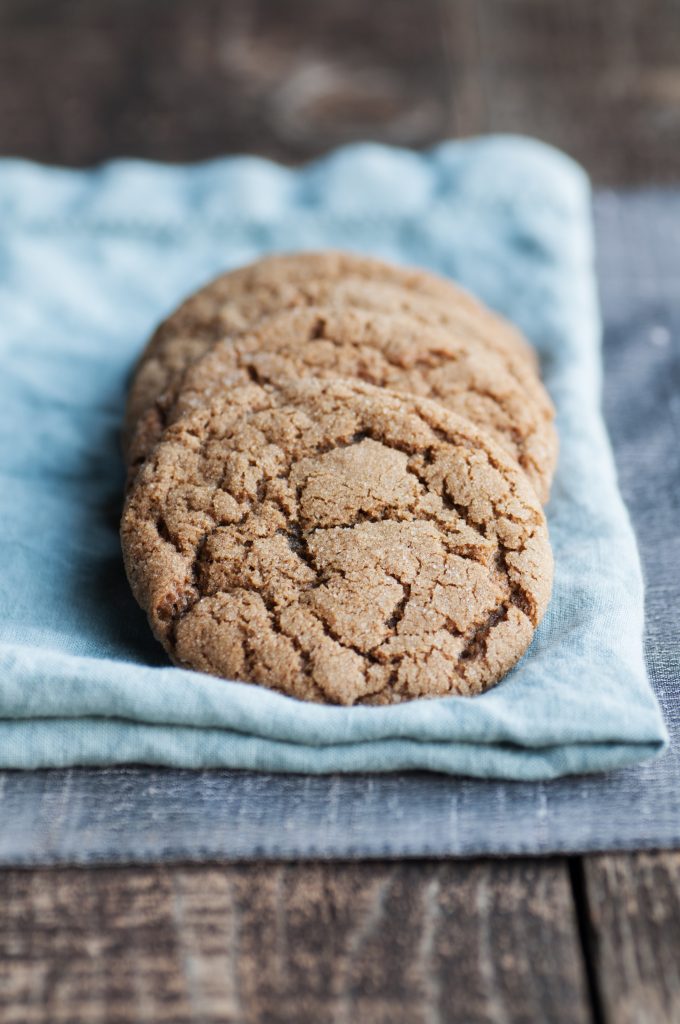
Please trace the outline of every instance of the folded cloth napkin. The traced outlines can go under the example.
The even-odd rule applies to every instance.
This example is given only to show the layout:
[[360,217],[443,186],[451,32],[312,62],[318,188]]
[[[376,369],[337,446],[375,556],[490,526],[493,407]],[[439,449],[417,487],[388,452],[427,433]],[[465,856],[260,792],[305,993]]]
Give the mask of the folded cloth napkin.
[[[475,776],[532,779],[609,769],[654,756],[666,743],[665,729],[645,673],[642,653],[643,587],[634,537],[620,494],[600,410],[600,343],[587,178],[569,158],[541,144],[514,137],[442,144],[424,155],[369,144],[344,148],[298,171],[246,156],[180,168],[123,160],[89,172],[50,169],[11,159],[0,164],[0,767],[19,768],[133,762],[201,768],[222,766],[311,773],[427,769]],[[309,706],[254,686],[171,668],[131,596],[122,567],[118,536],[123,476],[118,439],[125,389],[133,360],[154,323],[191,290],[215,273],[275,249],[345,247],[451,274],[521,326],[536,346],[557,411],[562,453],[548,514],[557,565],[552,605],[526,656],[497,688],[475,699],[452,697],[382,708]]]

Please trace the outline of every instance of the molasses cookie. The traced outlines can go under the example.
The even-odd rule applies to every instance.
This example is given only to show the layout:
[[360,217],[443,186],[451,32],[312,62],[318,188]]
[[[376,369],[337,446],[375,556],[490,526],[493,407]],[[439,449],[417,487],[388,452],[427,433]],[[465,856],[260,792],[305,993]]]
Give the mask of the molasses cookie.
[[263,320],[250,331],[215,343],[205,356],[189,365],[171,388],[139,418],[129,452],[132,467],[142,464],[166,425],[217,397],[224,388],[252,381],[262,384],[272,380],[305,376],[354,378],[404,393],[434,399],[482,428],[512,455],[523,468],[542,502],[547,500],[557,455],[557,439],[550,411],[529,396],[509,370],[503,357],[464,334],[424,324],[407,313],[389,314],[339,307],[302,307],[275,314]]
[[232,679],[251,681],[301,699],[341,704],[388,704],[420,697],[477,694],[496,683],[524,653],[549,601],[552,579],[552,558],[543,511],[523,472],[506,452],[469,422],[432,401],[399,395],[358,381],[305,379],[294,382],[238,385],[168,428],[141,470],[128,497],[122,521],[122,541],[127,571],[136,597],[149,616],[153,630],[176,664]]
[[535,400],[544,400],[551,411],[549,400],[537,377],[535,352],[517,330],[456,285],[429,272],[390,265],[368,257],[332,251],[271,256],[220,277],[187,299],[156,331],[139,360],[129,391],[124,430],[124,445],[126,451],[137,420],[165,389],[171,388],[188,364],[201,357],[218,340],[253,326],[261,317],[290,306],[329,304],[351,305],[383,312],[407,312],[430,324],[439,323],[458,334],[462,333],[502,355],[511,372]]

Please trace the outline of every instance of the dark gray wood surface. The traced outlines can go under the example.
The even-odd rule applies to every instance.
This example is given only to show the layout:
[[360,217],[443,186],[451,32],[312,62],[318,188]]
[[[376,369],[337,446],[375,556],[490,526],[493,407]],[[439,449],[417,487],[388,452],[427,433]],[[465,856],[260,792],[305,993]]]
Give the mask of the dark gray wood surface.
[[[654,1024],[680,1021],[680,854],[668,852],[562,860],[138,867],[98,869],[6,870],[0,873],[0,1019],[3,1023],[280,1021],[571,1022]],[[62,0],[0,0],[0,153],[81,166],[119,154],[187,161],[235,151],[253,151],[294,162],[358,137],[424,147],[442,137],[488,131],[524,131],[561,146],[585,164],[598,184],[680,181],[680,5],[670,0],[426,0],[327,0]],[[669,344],[662,311],[652,306],[644,314],[652,345]],[[652,663],[678,647],[670,632],[665,650],[649,650]]]
[[249,1024],[316,1024],[320,1022],[394,1024],[537,1022],[543,1024],[673,1024],[680,1019],[680,970],[678,966],[680,858],[674,854],[592,857],[581,866],[565,860],[330,864],[163,866],[125,869],[6,871],[0,875],[0,1018],[4,1024],[60,1024],[101,1021],[123,1024],[157,1024],[162,1021]]
[[580,957],[568,869],[564,861],[512,863],[310,864],[226,867],[178,867],[99,871],[7,872],[0,878],[0,903],[5,909],[0,939],[0,1018],[7,1024],[59,1024],[63,1021],[113,1021],[133,1024],[183,1021],[291,1024],[364,1021],[368,1024],[429,1024],[436,1021],[546,1021],[581,1024],[591,1021],[586,973]]
[[122,154],[182,162],[244,150],[291,161],[307,158],[341,142],[362,138],[423,147],[445,136],[495,131],[530,133],[563,148],[587,166],[598,183],[676,181],[680,175],[680,5],[674,0],[372,0],[107,0],[0,0],[0,152],[59,163],[86,164]]
[[619,1024],[663,1024],[680,1020],[680,857],[677,853],[659,854],[641,854],[587,858],[584,863],[586,905],[584,909],[588,952],[598,987],[604,1019]]

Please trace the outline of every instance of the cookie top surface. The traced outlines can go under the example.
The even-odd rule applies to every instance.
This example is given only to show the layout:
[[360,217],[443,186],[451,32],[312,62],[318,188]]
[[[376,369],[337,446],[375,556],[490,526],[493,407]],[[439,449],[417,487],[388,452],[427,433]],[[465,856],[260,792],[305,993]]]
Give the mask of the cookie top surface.
[[455,284],[429,272],[401,267],[354,254],[329,251],[274,255],[219,277],[190,297],[159,326],[141,356],[130,387],[125,419],[124,444],[128,441],[138,418],[193,360],[201,357],[219,338],[248,329],[261,318],[283,308],[298,305],[335,303],[388,312],[402,311],[459,332],[463,331],[485,345],[503,353],[515,374],[529,391],[541,391],[536,375],[536,357],[530,346],[516,329]]
[[252,381],[262,384],[272,380],[305,376],[354,378],[402,392],[436,400],[481,427],[520,463],[543,502],[547,499],[556,460],[557,442],[553,422],[545,409],[532,400],[509,371],[501,355],[481,345],[464,333],[457,334],[439,326],[428,326],[407,313],[388,314],[335,306],[298,308],[271,315],[248,332],[218,341],[205,356],[188,366],[177,383],[139,419],[130,450],[131,463],[142,463],[166,425],[215,399],[223,388]]
[[552,581],[552,558],[543,511],[523,472],[496,444],[468,422],[431,401],[405,397],[358,382],[306,378],[297,382],[237,387],[168,429],[138,476],[126,503],[121,531],[126,568],[137,599],[146,610],[155,633],[177,664],[228,678],[255,682],[302,699],[344,704],[392,703],[417,697],[479,693],[499,680],[525,651],[548,603]]

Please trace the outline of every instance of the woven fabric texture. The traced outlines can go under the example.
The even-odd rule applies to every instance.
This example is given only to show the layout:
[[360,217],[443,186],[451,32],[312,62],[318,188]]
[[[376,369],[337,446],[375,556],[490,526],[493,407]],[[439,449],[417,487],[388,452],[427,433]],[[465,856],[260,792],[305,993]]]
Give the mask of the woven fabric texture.
[[[222,767],[314,773],[423,769],[488,778],[539,780],[577,772],[599,772],[648,759],[662,750],[667,736],[642,657],[643,589],[636,544],[621,496],[600,409],[600,328],[595,286],[589,187],[583,172],[564,155],[526,139],[494,138],[443,145],[424,155],[369,145],[349,147],[296,172],[248,157],[180,168],[121,161],[93,172],[60,171],[9,160],[0,165],[0,360],[0,510],[0,768],[139,763],[195,768]],[[500,686],[480,698],[421,701],[389,708],[336,708],[305,705],[260,688],[170,668],[129,593],[122,569],[117,532],[122,481],[118,434],[126,382],[133,359],[153,324],[188,291],[213,274],[270,250],[327,247],[352,248],[450,273],[520,325],[537,347],[558,414],[562,453],[548,514],[556,561],[555,598],[529,652]]]

